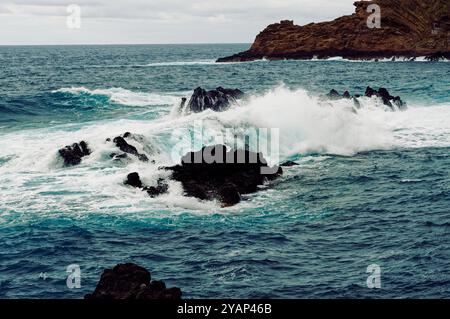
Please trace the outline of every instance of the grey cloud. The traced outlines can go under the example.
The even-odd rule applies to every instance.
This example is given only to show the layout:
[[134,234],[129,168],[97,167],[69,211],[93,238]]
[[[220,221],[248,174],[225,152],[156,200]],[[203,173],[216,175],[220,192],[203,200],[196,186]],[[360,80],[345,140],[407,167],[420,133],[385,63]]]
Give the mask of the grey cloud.
[[[177,42],[196,41],[193,34],[197,36],[201,42],[251,42],[256,34],[266,25],[284,19],[292,19],[298,24],[321,21],[351,13],[353,0],[191,0],[53,0],[1,0],[0,9],[0,27],[4,28],[0,36],[0,44],[10,39],[25,42],[29,39],[36,41],[37,36],[42,37],[42,42],[51,41],[70,41],[63,39],[63,31],[59,30],[57,35],[52,22],[63,26],[67,15],[66,7],[70,4],[78,4],[81,8],[85,29],[79,33],[77,41],[90,42],[97,38],[106,39],[114,38],[117,44],[131,39],[120,31],[125,28],[133,33],[133,40],[146,43],[147,36],[141,30],[153,30],[154,36],[150,42]],[[35,31],[28,23],[37,23],[40,27],[40,35],[34,35]],[[2,27],[3,21],[17,21],[15,27]],[[45,16],[53,18],[51,23]],[[47,27],[48,35],[43,32]],[[60,36],[62,40],[55,40]],[[59,22],[53,21],[59,18]]]

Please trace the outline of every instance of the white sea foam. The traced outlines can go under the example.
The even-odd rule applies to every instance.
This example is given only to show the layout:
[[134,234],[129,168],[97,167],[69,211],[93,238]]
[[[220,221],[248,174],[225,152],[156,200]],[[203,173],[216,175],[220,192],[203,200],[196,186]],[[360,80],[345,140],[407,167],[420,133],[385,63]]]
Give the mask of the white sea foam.
[[[413,59],[413,61],[411,57],[397,56],[388,58],[384,58],[378,59],[379,58],[367,59],[350,59],[344,58],[341,56],[337,56],[335,57],[331,57],[323,59],[320,59],[316,57],[312,58],[314,59],[304,60],[300,60],[303,61],[317,61],[315,62],[323,61],[327,61],[348,62],[429,62],[426,58],[425,56],[420,56]],[[435,62],[450,62],[450,60],[448,59],[442,59],[438,61]]]
[[[201,120],[209,135],[207,139],[210,144],[216,142],[214,137],[227,128],[236,128],[240,134],[251,128],[279,128],[281,160],[295,158],[301,159],[313,153],[324,154],[352,155],[358,152],[379,149],[432,147],[450,147],[450,104],[428,106],[410,105],[405,112],[392,112],[381,106],[379,101],[365,98],[361,99],[362,108],[354,112],[352,100],[327,101],[302,90],[290,90],[282,86],[263,94],[254,96],[222,113],[207,111],[200,113],[176,116],[170,115],[151,121],[137,120],[112,120],[19,131],[4,134],[0,142],[0,158],[8,158],[0,167],[0,215],[11,211],[32,213],[57,211],[63,213],[86,212],[143,212],[160,214],[161,208],[174,206],[189,210],[203,209],[214,212],[220,208],[214,203],[202,203],[196,199],[183,197],[180,183],[171,182],[168,194],[152,200],[139,190],[123,186],[123,181],[128,173],[138,171],[145,183],[150,184],[167,172],[161,171],[157,167],[174,164],[170,152],[174,145],[180,143],[190,146],[189,136],[171,138],[172,132],[190,128],[194,120]],[[105,141],[106,137],[114,137],[127,131],[144,135],[150,144],[161,151],[157,155],[148,154],[156,163],[143,163],[134,158],[127,164],[118,165],[109,158],[109,154],[118,150],[114,145]],[[75,167],[63,168],[57,154],[57,149],[82,140],[87,141],[94,152]],[[130,140],[141,152],[146,147]],[[307,165],[312,165],[309,156]]]
[[92,90],[84,87],[72,87],[68,88],[63,88],[53,91],[55,93],[65,93],[77,95],[80,94],[99,95],[108,97],[110,101],[129,106],[139,106],[162,105],[171,105],[179,101],[180,93],[174,93],[173,95],[141,92],[135,92],[121,88],[97,89]]
[[141,66],[150,67],[173,66],[194,66],[203,65],[224,66],[234,64],[250,63],[267,62],[268,62],[268,60],[264,58],[263,59],[253,60],[255,61],[233,62],[229,62],[223,63],[217,62],[214,60],[209,60],[187,61],[175,61],[157,62],[153,62],[145,65],[141,65]]
[[145,66],[153,67],[166,66],[182,66],[201,65],[212,65],[216,64],[215,60],[200,60],[198,61],[182,61],[162,62],[157,62],[146,64]]

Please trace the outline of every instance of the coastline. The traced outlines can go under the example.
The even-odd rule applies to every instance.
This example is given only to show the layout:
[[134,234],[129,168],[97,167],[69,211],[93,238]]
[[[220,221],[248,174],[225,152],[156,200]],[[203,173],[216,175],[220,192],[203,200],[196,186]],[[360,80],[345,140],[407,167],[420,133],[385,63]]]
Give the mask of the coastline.
[[295,59],[307,60],[312,59],[325,59],[339,56],[349,60],[388,59],[395,57],[405,57],[409,59],[416,59],[423,56],[430,61],[438,61],[442,59],[450,60],[450,15],[447,0],[431,0],[427,7],[419,0],[400,0],[395,4],[387,0],[374,0],[372,1],[357,1],[353,4],[356,8],[353,14],[340,17],[332,21],[306,24],[301,26],[297,25],[291,20],[284,20],[270,25],[257,35],[255,40],[250,49],[230,56],[219,58],[216,62],[227,62],[252,61],[264,58],[268,60]]

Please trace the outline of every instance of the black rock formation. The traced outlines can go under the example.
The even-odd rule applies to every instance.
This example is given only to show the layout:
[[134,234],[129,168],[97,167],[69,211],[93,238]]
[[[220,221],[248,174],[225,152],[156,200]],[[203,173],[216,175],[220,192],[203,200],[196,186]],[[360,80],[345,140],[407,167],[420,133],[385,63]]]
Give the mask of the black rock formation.
[[[399,96],[391,96],[387,89],[381,88],[377,91],[369,86],[366,88],[365,95],[367,97],[371,97],[375,96],[380,98],[385,106],[389,106],[393,111],[395,105],[401,110],[406,108],[406,103],[402,101]],[[358,98],[362,95],[356,94],[352,97],[349,92],[350,91],[345,91],[342,96],[341,94],[333,88],[326,96],[332,100],[336,100],[345,98],[346,99],[353,99],[355,105],[358,109],[360,107],[360,103]]]
[[[200,87],[196,88],[187,105],[188,111],[196,113],[201,112],[207,109],[210,109],[214,111],[223,111],[229,108],[231,104],[244,97],[246,95],[238,89],[227,89],[220,87],[216,88],[215,90],[207,91]],[[182,99],[181,108],[185,107],[186,99]]]
[[85,295],[85,299],[98,299],[121,300],[177,300],[181,299],[182,291],[178,288],[171,288],[167,289],[164,281],[151,281],[151,273],[144,268],[132,263],[120,264],[111,269],[105,269],[102,274],[97,286],[92,294]]
[[66,146],[58,151],[60,156],[64,159],[64,165],[67,166],[72,166],[80,164],[83,157],[87,156],[91,154],[91,150],[89,149],[88,145],[85,141],[81,141],[70,146]]
[[169,187],[167,183],[163,180],[165,179],[158,179],[157,184],[157,186],[147,186],[143,188],[144,192],[145,190],[149,196],[153,198],[163,194],[167,193]]
[[133,173],[128,174],[126,181],[125,180],[124,184],[127,185],[137,188],[143,188],[143,185],[139,175],[137,172],[133,172]]
[[390,94],[387,89],[383,88],[379,88],[378,92],[369,86],[366,89],[365,96],[368,97],[376,96],[380,98],[383,102],[383,104],[392,108],[394,108],[394,104],[395,105],[400,109],[402,109],[406,107],[406,103],[403,102],[399,96],[395,96],[395,97],[391,95]]
[[258,186],[263,185],[266,181],[275,179],[282,174],[282,169],[278,167],[269,167],[262,154],[244,150],[228,151],[224,145],[204,147],[201,151],[188,153],[182,159],[182,164],[165,169],[172,171],[172,178],[182,183],[186,195],[204,200],[219,200],[225,206],[231,206],[239,203],[241,199],[241,195],[255,192],[258,190]]
[[125,138],[130,136],[132,134],[128,133],[124,133],[124,137],[120,136],[114,137],[113,141],[115,144],[122,152],[130,154],[135,155],[140,161],[147,162],[149,161],[148,157],[144,154],[140,154],[136,148],[125,140]]

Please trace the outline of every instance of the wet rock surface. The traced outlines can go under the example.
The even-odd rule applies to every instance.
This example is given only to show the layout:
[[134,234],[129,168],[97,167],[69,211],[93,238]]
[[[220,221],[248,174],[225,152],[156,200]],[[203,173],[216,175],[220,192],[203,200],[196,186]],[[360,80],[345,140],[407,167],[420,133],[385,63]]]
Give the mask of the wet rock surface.
[[204,148],[197,152],[190,152],[183,157],[180,165],[166,168],[172,172],[172,179],[181,182],[187,196],[195,197],[202,200],[217,200],[221,202],[223,206],[231,206],[240,202],[242,195],[256,192],[261,185],[268,181],[276,179],[282,174],[282,169],[278,167],[269,167],[262,154],[244,150],[228,151],[224,145],[217,145]]
[[179,288],[166,288],[164,281],[151,281],[151,273],[146,269],[131,262],[126,264],[120,264],[111,269],[105,269],[102,274],[100,279],[93,293],[85,295],[85,299],[102,299],[125,300],[137,300],[141,299],[146,300],[177,300],[181,299],[182,293]]
[[[149,161],[148,157],[144,154],[139,153],[136,147],[135,147],[127,142],[124,137],[120,136],[118,136],[113,139],[113,142],[122,152],[130,154],[136,156],[140,161],[147,162]],[[127,132],[123,135],[128,137],[131,135],[127,135]]]
[[[214,90],[208,91],[200,87],[199,87],[194,90],[194,92],[186,106],[188,111],[196,113],[201,112],[208,109],[219,112],[227,109],[234,103],[238,100],[242,99],[245,95],[241,90],[237,89],[228,89],[219,87]],[[183,98],[181,104],[181,108],[184,108],[186,104],[186,100],[187,99]]]
[[169,188],[168,184],[166,183],[164,179],[158,179],[157,184],[156,186],[147,186],[143,184],[138,173],[134,172],[129,174],[128,175],[124,183],[124,184],[135,188],[139,188],[146,192],[149,196],[153,198],[161,195],[167,193],[167,192]]
[[[370,59],[375,60],[384,58],[403,57],[414,59],[425,55],[431,62],[446,58],[450,60],[450,4],[448,0],[375,0],[373,1],[357,1],[353,4],[356,8],[355,13],[341,17],[329,22],[313,23],[302,26],[295,25],[293,21],[286,20],[270,25],[257,36],[253,44],[249,50],[227,57],[218,59],[218,62],[236,62],[257,60],[265,58],[271,60],[294,59],[323,59],[331,57],[342,57],[348,59]],[[367,22],[373,12],[369,5],[378,5],[381,10],[381,23],[380,27],[369,28]]]
[[[384,105],[389,106],[393,111],[396,107],[401,110],[405,109],[407,106],[405,102],[398,96],[392,96],[387,89],[383,88],[379,88],[378,91],[368,86],[365,91],[364,96],[371,98],[372,97],[376,97],[380,98]],[[349,92],[345,91],[342,95],[333,88],[326,96],[331,100],[346,99],[353,99],[355,105],[358,109],[360,106],[360,101],[357,99],[362,96],[358,94],[351,96]]]
[[80,164],[82,160],[82,158],[91,154],[91,150],[89,149],[88,145],[85,141],[81,141],[70,146],[66,146],[58,151],[59,155],[64,159],[64,165],[67,166],[74,166]]

